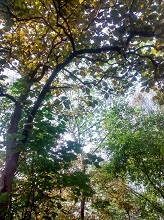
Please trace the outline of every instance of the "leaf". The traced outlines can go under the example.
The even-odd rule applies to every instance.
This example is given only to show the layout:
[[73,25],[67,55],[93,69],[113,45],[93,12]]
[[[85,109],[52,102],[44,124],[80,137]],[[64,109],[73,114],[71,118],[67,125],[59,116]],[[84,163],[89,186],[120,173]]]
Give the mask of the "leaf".
[[86,94],[88,94],[89,96],[90,92],[90,89],[86,87],[85,90]]
[[145,91],[148,93],[150,92],[150,88],[148,86]]
[[152,50],[152,51],[154,55],[157,54],[157,50],[155,49]]
[[145,77],[145,75],[146,77],[148,73],[147,72],[147,71],[145,71],[140,74]]
[[22,103],[26,105],[31,105],[33,103],[32,100],[26,100]]
[[109,4],[111,8],[112,7],[114,6],[114,2],[112,1],[111,0]]
[[84,1],[85,0],[79,0],[79,2],[81,5]]

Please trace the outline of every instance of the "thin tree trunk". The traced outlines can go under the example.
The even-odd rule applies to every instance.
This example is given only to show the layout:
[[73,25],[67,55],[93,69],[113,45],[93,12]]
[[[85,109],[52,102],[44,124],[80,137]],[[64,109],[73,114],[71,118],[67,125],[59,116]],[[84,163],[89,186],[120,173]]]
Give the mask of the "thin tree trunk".
[[[85,218],[85,204],[86,196],[85,198],[84,194],[82,190],[81,197],[81,220],[84,220]],[[83,153],[82,155],[81,153],[81,161],[82,171],[85,175],[86,171],[86,167],[84,163]],[[79,135],[79,141],[80,139],[80,133]],[[80,141],[79,142],[80,144]]]
[[85,216],[85,198],[86,197],[82,196],[81,201],[81,220],[84,220]]

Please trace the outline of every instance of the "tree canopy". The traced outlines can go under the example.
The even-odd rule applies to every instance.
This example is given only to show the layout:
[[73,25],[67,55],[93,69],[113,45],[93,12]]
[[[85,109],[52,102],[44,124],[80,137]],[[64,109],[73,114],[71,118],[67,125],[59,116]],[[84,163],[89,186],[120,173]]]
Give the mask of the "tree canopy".
[[[1,132],[3,137],[2,146],[5,150],[4,168],[0,179],[1,207],[2,219],[5,219],[6,211],[10,206],[10,200],[14,175],[22,158],[23,152],[27,152],[29,167],[33,164],[31,157],[35,160],[35,153],[41,149],[45,152],[44,156],[51,161],[48,155],[53,145],[64,132],[67,120],[84,115],[92,108],[96,107],[104,99],[108,100],[110,94],[123,94],[130,88],[140,81],[140,87],[145,90],[153,89],[158,93],[157,99],[162,103],[163,91],[162,75],[163,67],[163,40],[164,36],[163,21],[163,2],[152,0],[128,0],[124,1],[118,0],[40,0],[35,1],[31,0],[0,0],[0,74],[1,120],[2,127]],[[64,165],[75,160],[76,148],[72,143],[74,153],[67,152],[71,159]],[[62,153],[54,159],[59,166]],[[68,96],[72,90],[72,98]],[[73,111],[71,105],[75,107]]]
[[108,134],[106,140],[103,144],[106,149],[106,154],[108,158],[101,168],[98,170],[93,171],[93,178],[94,188],[98,188],[97,193],[101,195],[96,197],[93,205],[106,216],[104,219],[112,219],[112,215],[116,219],[131,219],[135,218],[140,219],[162,219],[164,215],[163,202],[163,174],[164,170],[163,163],[163,154],[164,156],[163,147],[163,112],[155,110],[147,111],[147,110],[132,106],[124,102],[120,104],[116,103],[112,109],[106,114],[105,124],[104,125]]

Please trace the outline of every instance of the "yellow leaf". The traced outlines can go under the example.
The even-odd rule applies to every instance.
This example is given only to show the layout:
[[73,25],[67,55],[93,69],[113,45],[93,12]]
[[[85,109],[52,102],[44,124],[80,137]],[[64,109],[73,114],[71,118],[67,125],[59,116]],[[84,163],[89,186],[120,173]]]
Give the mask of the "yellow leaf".
[[19,34],[21,35],[19,36],[24,36],[24,31],[22,30],[20,30]]
[[95,9],[97,6],[97,0],[92,0],[92,4]]
[[142,22],[144,19],[144,15],[141,15],[140,18]]
[[113,7],[114,6],[114,2],[112,1],[110,1],[110,7]]
[[79,3],[82,4],[84,0],[79,0]]
[[10,32],[7,36],[7,39],[11,39],[12,38],[12,34]]
[[154,49],[152,50],[153,54],[156,54],[158,52],[156,51],[158,50]]
[[140,74],[144,77],[147,75],[147,72],[145,71]]

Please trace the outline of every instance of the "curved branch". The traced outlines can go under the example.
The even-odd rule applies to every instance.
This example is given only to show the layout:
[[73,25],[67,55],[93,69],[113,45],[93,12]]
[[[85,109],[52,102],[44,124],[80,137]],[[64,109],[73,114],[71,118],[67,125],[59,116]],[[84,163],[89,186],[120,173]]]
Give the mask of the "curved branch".
[[32,128],[32,126],[31,125],[30,130],[28,126],[26,128],[26,125],[32,124],[33,121],[36,114],[48,91],[50,90],[51,84],[57,75],[61,70],[64,70],[67,65],[71,63],[73,59],[77,57],[78,55],[87,54],[85,53],[92,54],[97,53],[114,51],[119,53],[120,55],[121,53],[121,47],[117,46],[103,46],[105,47],[97,48],[92,48],[84,49],[72,52],[64,62],[60,64],[56,65],[55,69],[52,72],[50,76],[45,84],[42,89],[38,98],[34,104],[34,105],[30,113],[26,122],[26,124],[23,131],[23,135],[26,137],[22,140],[22,144],[26,142],[28,138],[29,132]]
[[126,43],[126,47],[128,47],[130,43],[130,41],[131,41],[133,37],[137,36],[142,37],[151,37],[164,38],[162,37],[164,36],[158,35],[153,31],[142,31],[136,30],[132,30],[128,32],[129,36],[127,38]]
[[104,47],[96,48],[89,48],[83,49],[76,51],[73,52],[74,57],[77,57],[78,55],[89,54],[93,54],[97,53],[108,52],[112,51],[116,52],[120,54],[122,54],[122,47],[118,46],[102,46]]
[[48,90],[59,89],[69,89],[73,87],[69,86],[52,86],[48,88],[50,89]]
[[154,45],[145,45],[143,46],[142,46],[136,49],[135,52],[141,49],[151,47],[158,51],[163,50],[164,48],[164,46],[162,46],[158,48]]
[[131,51],[132,52],[128,52],[127,55],[135,55],[141,58],[148,58],[156,68],[158,66],[158,64],[151,56],[147,55],[142,55],[138,53]]
[[17,100],[12,96],[8,94],[0,93],[0,97],[5,97],[9,99],[15,103],[15,106],[17,104]]

